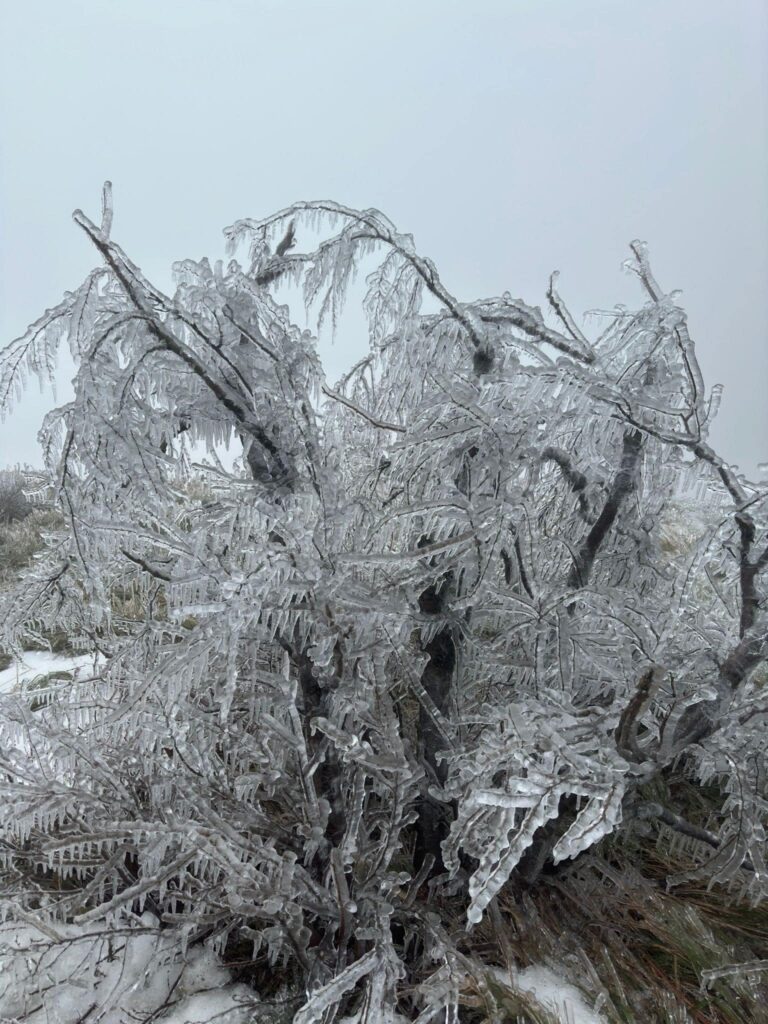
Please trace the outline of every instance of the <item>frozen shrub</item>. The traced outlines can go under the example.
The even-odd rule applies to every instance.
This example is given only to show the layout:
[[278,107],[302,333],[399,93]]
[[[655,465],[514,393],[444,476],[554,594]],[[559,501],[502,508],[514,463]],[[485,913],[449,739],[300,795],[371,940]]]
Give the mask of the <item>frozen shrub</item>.
[[[0,394],[8,404],[20,370],[45,367],[65,337],[79,366],[73,403],[48,415],[42,434],[67,530],[54,537],[1,610],[9,646],[28,629],[61,629],[85,639],[103,656],[98,672],[59,688],[36,714],[18,696],[0,705],[0,861],[3,913],[116,930],[150,910],[182,949],[202,943],[251,966],[251,979],[266,989],[275,971],[298,992],[295,1020],[307,1024],[340,1014],[348,1020],[455,1019],[467,972],[483,973],[458,947],[457,914],[470,932],[494,913],[498,898],[635,827],[665,828],[691,851],[693,875],[758,903],[766,895],[766,690],[755,683],[766,654],[765,578],[768,561],[765,494],[723,462],[706,440],[712,413],[682,309],[654,280],[643,244],[633,243],[631,264],[648,299],[636,312],[617,311],[593,339],[580,330],[550,281],[550,317],[507,294],[467,303],[453,296],[429,260],[381,214],[326,202],[299,203],[261,221],[241,220],[227,230],[231,262],[178,262],[173,299],[156,289],[112,240],[108,189],[101,226],[74,214],[104,263],[0,355]],[[349,283],[365,259],[370,351],[334,388],[326,382],[313,337],[272,294],[275,283],[293,282],[321,320],[337,321]],[[641,798],[651,780],[667,778],[673,767],[719,796],[708,823],[690,822],[673,805]],[[695,506],[696,522],[676,536],[670,509]],[[229,472],[216,459],[222,443],[239,444],[242,456]],[[305,231],[324,240],[308,253],[296,249]],[[424,291],[439,311],[420,312]],[[209,457],[192,466],[201,444]]]

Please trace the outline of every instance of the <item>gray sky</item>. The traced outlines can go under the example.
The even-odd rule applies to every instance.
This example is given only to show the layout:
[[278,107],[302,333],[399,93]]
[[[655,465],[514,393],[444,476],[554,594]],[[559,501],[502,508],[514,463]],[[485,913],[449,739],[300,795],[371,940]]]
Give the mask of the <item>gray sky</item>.
[[[768,10],[765,0],[411,0],[327,2],[320,0],[8,0],[0,5],[0,218],[0,344],[7,343],[99,262],[69,214],[78,206],[97,218],[102,180],[113,179],[115,192],[114,238],[159,286],[170,288],[170,264],[174,259],[224,256],[221,228],[242,216],[261,217],[298,199],[331,198],[353,206],[378,206],[435,261],[447,287],[464,300],[509,292],[542,306],[549,272],[561,269],[560,290],[574,312],[643,302],[638,285],[620,269],[632,238],[647,239],[656,275],[665,289],[680,288],[707,385],[722,382],[726,389],[712,441],[722,454],[752,476],[768,455]],[[53,399],[33,382],[18,412],[0,426],[0,464],[41,461],[34,434]],[[351,330],[324,347],[333,377],[362,353],[366,338]],[[61,358],[59,402],[69,397],[70,363]]]

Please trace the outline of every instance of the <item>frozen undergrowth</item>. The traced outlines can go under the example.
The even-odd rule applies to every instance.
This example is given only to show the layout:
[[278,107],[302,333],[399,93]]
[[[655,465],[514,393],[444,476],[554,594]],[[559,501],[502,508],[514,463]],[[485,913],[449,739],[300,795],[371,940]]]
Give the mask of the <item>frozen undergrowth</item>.
[[[257,994],[246,985],[232,982],[230,973],[210,949],[194,947],[183,961],[171,937],[157,928],[157,919],[148,911],[130,925],[107,932],[74,925],[60,924],[54,930],[28,915],[29,923],[0,925],[0,1021],[10,1024],[23,1021],[27,1024],[121,1024],[151,1020],[160,1024],[235,1024],[275,1018],[275,1002],[260,1011]],[[529,994],[560,1024],[605,1024],[605,1018],[589,1007],[582,993],[547,966],[535,965],[519,971],[490,968],[499,985]]]
[[245,1024],[255,994],[243,984],[232,984],[229,973],[210,950],[200,947],[191,950],[185,963],[179,959],[167,934],[158,930],[156,918],[145,912],[136,928],[105,932],[72,925],[57,925],[54,943],[48,926],[9,924],[0,927],[0,1020],[9,1023],[23,1020],[27,1024],[72,1024],[86,1020],[93,1024],[119,1024],[150,1019],[165,1024],[194,1024],[216,1020],[220,1024]]
[[[232,983],[230,972],[210,949],[196,948],[185,962],[167,933],[164,937],[151,913],[146,913],[129,927],[109,933],[69,924],[56,925],[55,933],[31,917],[29,925],[0,925],[0,1021],[10,1024],[23,1020],[29,1024],[79,1024],[87,1019],[95,1024],[123,1024],[126,1020],[155,1021],[159,1024],[206,1024],[211,1021],[233,1024],[256,1019],[257,994],[245,985]],[[581,992],[549,967],[537,965],[520,970],[490,969],[501,986],[531,995],[560,1024],[604,1024],[604,1018],[590,1008]],[[11,691],[56,672],[82,673],[94,664],[92,655],[73,656],[30,650],[0,674],[0,693]],[[90,976],[82,971],[89,964]]]

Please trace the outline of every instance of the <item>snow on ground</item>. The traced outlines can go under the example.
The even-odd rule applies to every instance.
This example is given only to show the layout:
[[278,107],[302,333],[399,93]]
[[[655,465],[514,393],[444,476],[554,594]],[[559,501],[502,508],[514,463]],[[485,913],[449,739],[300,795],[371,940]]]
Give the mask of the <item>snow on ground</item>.
[[[160,931],[152,914],[146,913],[128,929],[117,930],[110,936],[89,926],[58,924],[54,930],[26,914],[28,924],[0,924],[0,1021],[23,1021],[27,1024],[120,1024],[149,1017],[158,1024],[246,1024],[260,1019],[258,997],[247,985],[232,983],[229,973],[212,951],[201,947],[192,948],[182,962],[172,933]],[[529,993],[562,1024],[605,1024],[605,1019],[589,1006],[581,992],[548,967],[537,965],[511,973],[501,968],[490,968],[500,983]]]
[[60,924],[55,929],[57,939],[52,944],[49,926],[37,927],[31,915],[28,924],[0,925],[0,1021],[23,1021],[27,1024],[74,1024],[81,1021],[97,1024],[124,1024],[150,1016],[158,1024],[199,1024],[215,1020],[217,1024],[242,1024],[253,1019],[254,993],[243,984],[233,984],[229,974],[212,952],[199,946],[189,951],[186,963],[181,962],[167,933],[159,931],[152,915],[146,913],[131,934],[114,934],[111,938],[91,928]]
[[14,662],[6,669],[0,672],[0,693],[9,692],[22,683],[30,681],[38,676],[58,671],[74,672],[81,668],[93,666],[94,662],[93,656],[89,654],[71,656],[38,651],[24,652],[24,658],[22,662]]
[[544,965],[534,965],[522,970],[510,972],[501,968],[493,968],[493,972],[501,984],[512,985],[517,989],[531,994],[544,1007],[556,1016],[560,1024],[605,1024],[605,1018],[589,1006],[583,994],[574,986]]

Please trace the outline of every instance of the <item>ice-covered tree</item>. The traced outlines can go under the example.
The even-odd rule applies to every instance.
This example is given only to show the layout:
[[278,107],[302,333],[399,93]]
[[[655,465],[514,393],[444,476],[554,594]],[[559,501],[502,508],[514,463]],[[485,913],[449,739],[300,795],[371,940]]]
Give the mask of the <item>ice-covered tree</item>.
[[[0,355],[0,401],[7,409],[30,371],[50,374],[57,345],[66,339],[78,366],[74,401],[46,416],[41,438],[68,529],[55,536],[4,609],[6,648],[19,650],[29,632],[64,628],[78,646],[99,656],[90,675],[3,698],[0,708],[0,864],[3,913],[36,923],[49,940],[63,921],[118,933],[151,919],[183,950],[205,943],[232,959],[251,959],[254,980],[279,962],[298,1021],[428,1019],[455,1004],[465,960],[440,908],[461,907],[469,929],[493,911],[501,888],[530,886],[612,834],[618,837],[647,821],[683,836],[699,874],[756,902],[765,896],[766,577],[768,546],[766,494],[729,467],[706,442],[718,390],[707,397],[682,309],[654,280],[643,243],[633,242],[629,264],[648,297],[640,310],[607,312],[598,337],[579,328],[550,280],[548,316],[508,294],[464,303],[447,290],[433,264],[380,213],[326,202],[300,202],[263,220],[241,220],[226,230],[231,262],[180,261],[173,298],[154,287],[111,238],[111,199],[106,187],[101,225],[74,214],[103,263]],[[358,268],[365,271],[369,352],[332,388],[325,380],[314,337],[276,296],[302,299],[318,321],[336,323]],[[674,767],[721,796],[706,826],[647,796],[648,784]],[[234,469],[219,461],[223,445],[239,446]]]

